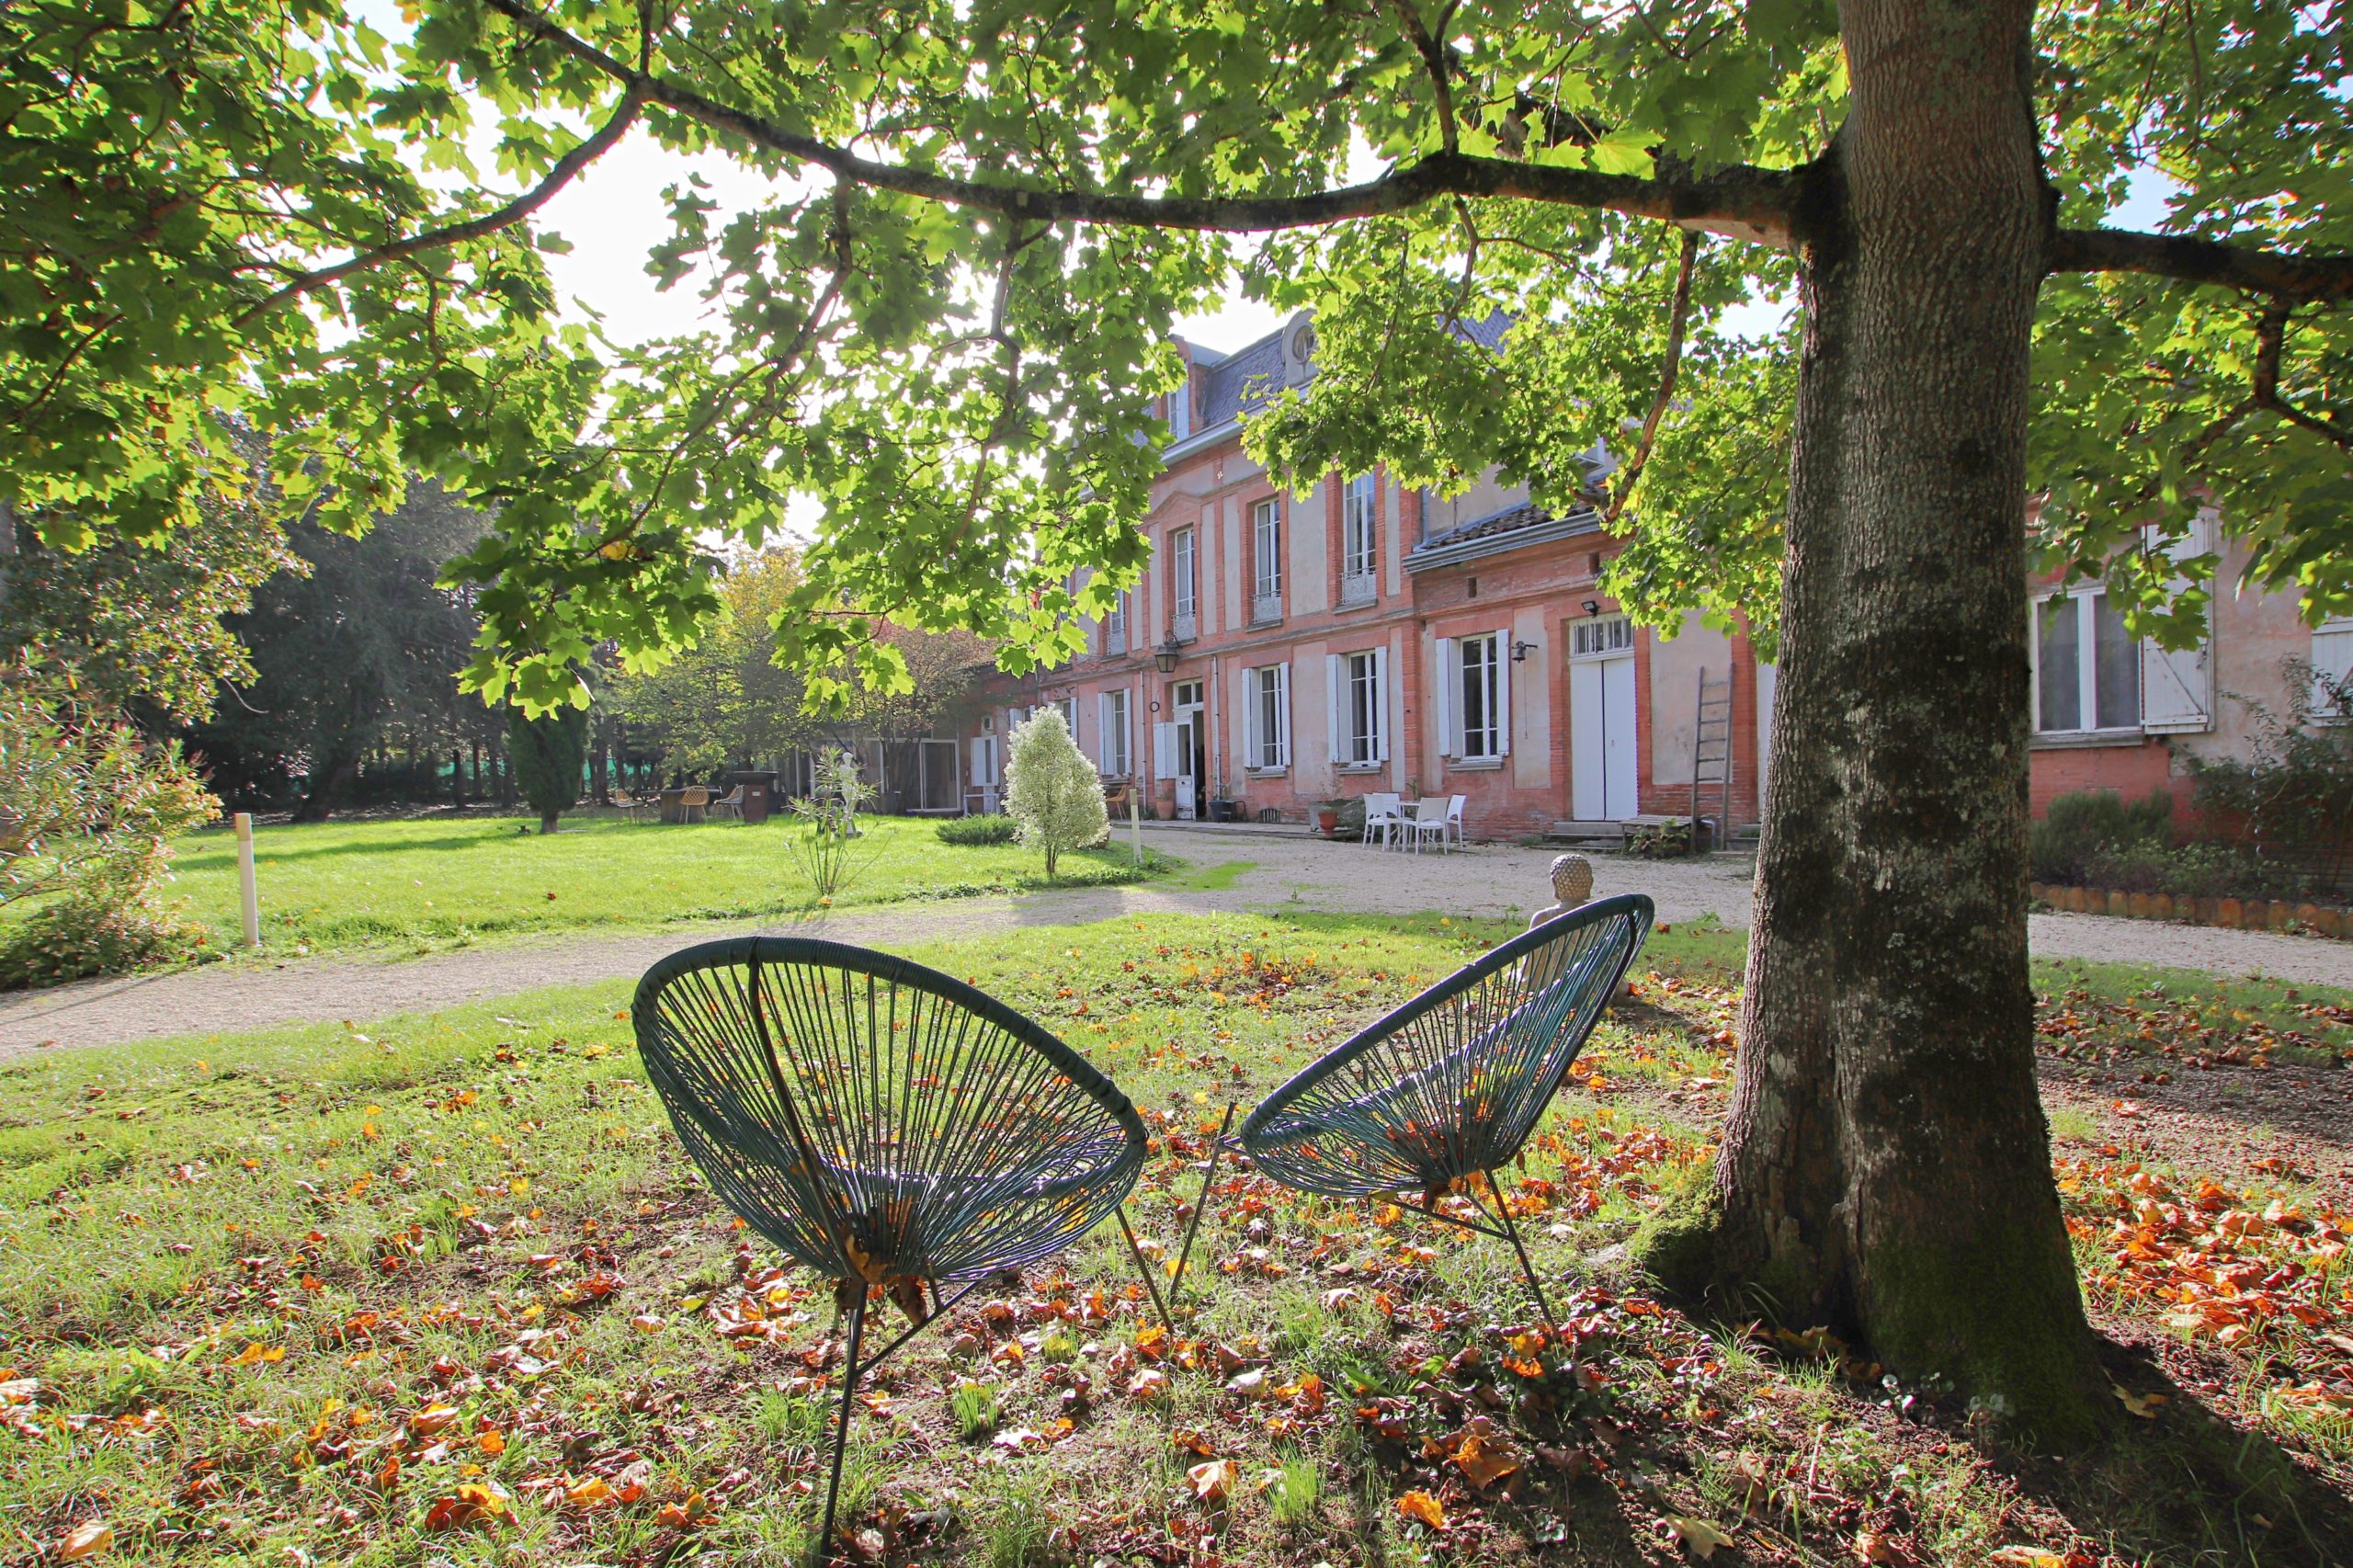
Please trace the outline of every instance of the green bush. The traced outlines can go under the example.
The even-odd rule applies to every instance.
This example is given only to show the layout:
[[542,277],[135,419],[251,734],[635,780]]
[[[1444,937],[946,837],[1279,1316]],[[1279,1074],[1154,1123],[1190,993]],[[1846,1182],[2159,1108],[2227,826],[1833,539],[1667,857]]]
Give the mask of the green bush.
[[938,824],[936,830],[939,840],[950,845],[968,846],[999,846],[1013,843],[1019,826],[1009,815],[989,814],[948,819]]
[[587,710],[565,705],[536,720],[527,718],[520,708],[509,709],[509,756],[517,787],[526,802],[540,814],[541,834],[553,833],[560,815],[577,801],[586,754],[589,723]]
[[78,892],[59,897],[11,928],[0,949],[0,991],[25,989],[155,967],[193,956],[208,957],[208,930],[144,898],[124,903]]
[[2130,892],[2161,892],[2178,897],[2279,899],[2303,897],[2310,890],[2310,879],[2296,868],[2260,858],[2242,846],[2205,840],[2175,846],[2154,844],[2101,847],[2091,854],[2085,868],[2089,886]]
[[2093,856],[2104,850],[2164,849],[2171,846],[2173,801],[2169,793],[2159,790],[2139,803],[2128,804],[2113,790],[2097,790],[2062,794],[2052,801],[2045,818],[2030,824],[2029,842],[2029,873],[2038,881],[2084,886]]
[[1678,820],[1660,823],[1639,824],[1627,835],[1625,847],[1630,854],[1644,858],[1660,859],[1689,857],[1694,851],[1692,825],[1688,820]]
[[2342,886],[2353,862],[2353,725],[2339,721],[2353,710],[2353,678],[2341,682],[2313,671],[2308,662],[2285,660],[2283,669],[2291,695],[2290,713],[2283,720],[2256,702],[2246,704],[2255,722],[2248,758],[2191,759],[2196,804],[2208,820],[2234,838],[2243,837],[2268,866],[2291,865],[2308,883],[2325,890]]

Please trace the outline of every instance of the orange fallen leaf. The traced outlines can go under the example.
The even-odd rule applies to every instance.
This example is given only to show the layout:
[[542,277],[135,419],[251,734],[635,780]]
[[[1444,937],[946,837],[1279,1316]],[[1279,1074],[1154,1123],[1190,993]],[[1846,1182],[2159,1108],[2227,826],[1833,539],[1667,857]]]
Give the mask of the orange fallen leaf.
[[1239,1475],[1238,1466],[1232,1459],[1211,1460],[1188,1469],[1188,1483],[1196,1498],[1203,1503],[1215,1505],[1225,1498]]
[[1698,1559],[1707,1561],[1717,1548],[1734,1545],[1733,1539],[1708,1520],[1674,1515],[1666,1520],[1671,1538]]
[[691,1494],[682,1502],[664,1505],[656,1513],[656,1522],[665,1527],[680,1528],[690,1528],[708,1520],[712,1511],[704,1495],[698,1492]]
[[65,1537],[57,1549],[59,1558],[63,1561],[79,1561],[108,1551],[113,1544],[113,1533],[110,1524],[94,1519],[74,1527]]
[[428,1507],[424,1523],[427,1531],[439,1532],[467,1528],[510,1515],[511,1506],[505,1492],[494,1483],[462,1483],[453,1494],[438,1499]]
[[1419,1522],[1433,1529],[1442,1530],[1445,1527],[1445,1514],[1438,1500],[1427,1492],[1414,1489],[1399,1498],[1396,1505],[1399,1514],[1409,1520]]

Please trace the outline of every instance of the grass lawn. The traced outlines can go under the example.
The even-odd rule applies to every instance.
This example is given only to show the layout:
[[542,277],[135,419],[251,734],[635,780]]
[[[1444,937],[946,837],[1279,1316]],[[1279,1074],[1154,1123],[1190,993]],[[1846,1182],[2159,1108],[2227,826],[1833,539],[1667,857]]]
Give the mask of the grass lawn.
[[[790,828],[781,817],[753,828],[731,822],[659,825],[584,812],[567,814],[557,835],[540,836],[535,819],[453,817],[265,827],[256,833],[256,858],[266,946],[278,955],[378,947],[440,948],[492,936],[781,915],[809,905],[813,889],[787,849]],[[861,869],[835,906],[1028,891],[1046,886],[1040,854],[1011,846],[963,846],[942,844],[928,820],[870,817]],[[171,890],[226,945],[239,931],[234,841],[227,829],[212,829],[182,841]],[[1140,874],[1124,842],[1063,858],[1054,886],[1124,882],[1165,870],[1170,862],[1148,850],[1146,870]]]
[[[1703,1172],[1724,1101],[1740,938],[1702,926],[1659,935],[1535,1141],[1509,1195],[1578,1342],[1574,1360],[1534,1340],[1506,1249],[1396,1213],[1305,1199],[1229,1165],[1206,1210],[1199,1290],[1173,1337],[1157,1329],[1112,1227],[927,1331],[890,1363],[857,1417],[843,1510],[870,1562],[1611,1565],[1678,1562],[2057,1565],[2342,1562],[2353,1456],[2353,1306],[2330,1189],[2290,1173],[2202,1166],[2195,1139],[2167,1154],[2095,1105],[2060,1151],[2066,1205],[2128,1408],[2110,1447],[2065,1464],[2020,1453],[1968,1412],[1887,1383],[1826,1335],[1695,1320],[1650,1300],[1610,1251],[1668,1190]],[[806,1547],[836,1347],[829,1293],[774,1260],[698,1182],[642,1080],[616,986],[535,994],[433,1016],[32,1056],[0,1072],[0,1562],[32,1564],[107,1531],[110,1562],[223,1564],[790,1564]],[[1204,1142],[1229,1096],[1249,1103],[1355,1027],[1484,947],[1502,928],[1439,920],[1229,915],[1018,932],[918,954],[1042,1019],[1127,1088],[1156,1136],[1133,1206],[1142,1233],[1174,1252]],[[2109,1048],[2148,1061],[2131,1016],[2076,1013],[2062,1077]],[[2043,971],[2055,1019],[2074,976]]]

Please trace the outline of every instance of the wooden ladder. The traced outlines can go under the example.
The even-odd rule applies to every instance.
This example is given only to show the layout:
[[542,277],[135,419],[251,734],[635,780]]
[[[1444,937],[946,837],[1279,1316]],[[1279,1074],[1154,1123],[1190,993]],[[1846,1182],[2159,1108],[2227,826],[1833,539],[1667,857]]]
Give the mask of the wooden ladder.
[[1691,808],[1693,845],[1697,851],[1703,823],[1710,820],[1702,810],[1711,789],[1715,803],[1714,828],[1709,848],[1722,847],[1731,840],[1732,825],[1729,808],[1733,764],[1734,666],[1728,666],[1721,680],[1712,679],[1703,665],[1699,672],[1696,715]]

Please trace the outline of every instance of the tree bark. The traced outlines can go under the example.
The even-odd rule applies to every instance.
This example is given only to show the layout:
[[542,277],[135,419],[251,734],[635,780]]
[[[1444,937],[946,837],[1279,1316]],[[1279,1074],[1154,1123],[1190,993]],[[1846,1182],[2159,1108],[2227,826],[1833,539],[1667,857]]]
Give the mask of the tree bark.
[[289,818],[294,824],[318,824],[326,822],[338,800],[358,775],[360,760],[357,753],[339,753],[332,757],[325,767],[313,769],[304,796]]
[[1685,1290],[1712,1290],[1792,1325],[1833,1324],[1905,1378],[1961,1394],[2053,1443],[2080,1439],[2104,1424],[2105,1407],[2054,1185],[2035,1075],[2025,915],[2029,710],[2024,540],[2029,332],[2052,231],[2031,117],[2026,0],[1845,0],[1840,14],[1853,82],[1850,119],[1806,179],[1797,222],[1804,328],[1789,507],[1779,679],[1734,1097],[1708,1203],[1655,1230],[1645,1244],[1658,1272]]

